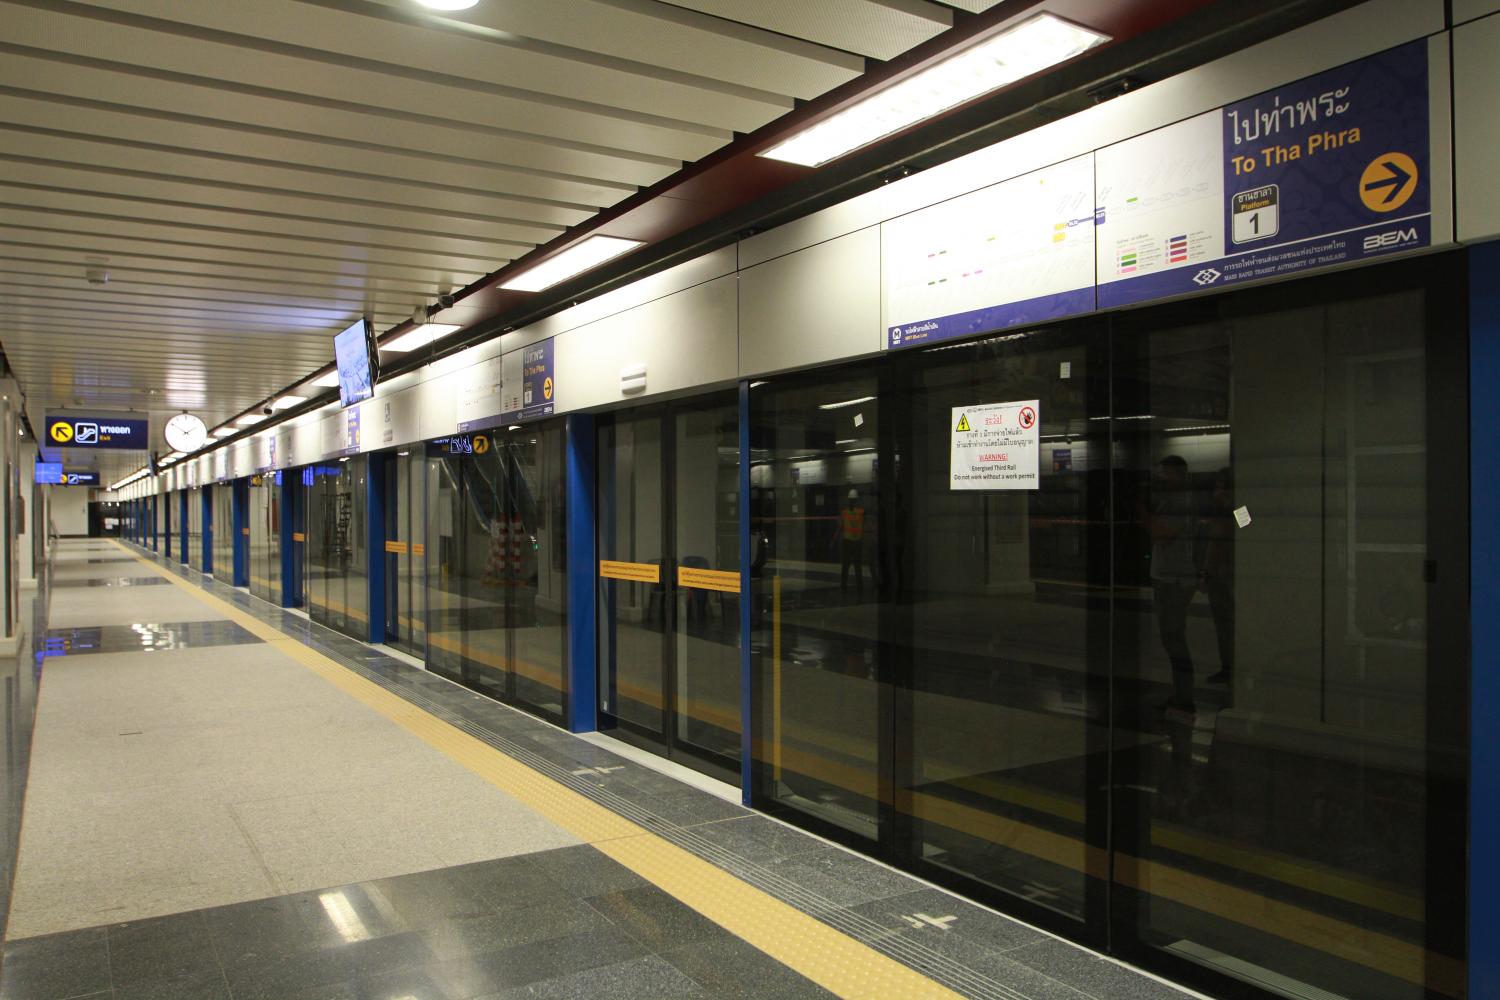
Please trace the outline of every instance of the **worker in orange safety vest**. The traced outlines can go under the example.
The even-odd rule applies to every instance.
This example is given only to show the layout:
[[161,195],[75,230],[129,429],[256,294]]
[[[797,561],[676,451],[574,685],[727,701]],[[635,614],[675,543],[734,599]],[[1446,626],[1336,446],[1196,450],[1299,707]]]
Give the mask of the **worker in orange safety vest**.
[[863,593],[863,568],[862,551],[865,522],[865,508],[859,505],[858,489],[849,489],[847,504],[840,514],[841,591],[846,593],[850,566],[854,568],[857,595]]

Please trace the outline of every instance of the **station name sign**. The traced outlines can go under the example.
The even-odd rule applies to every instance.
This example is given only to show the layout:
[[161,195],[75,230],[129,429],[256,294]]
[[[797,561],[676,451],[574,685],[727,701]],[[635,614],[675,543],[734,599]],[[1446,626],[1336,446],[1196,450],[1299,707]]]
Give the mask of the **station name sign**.
[[50,415],[46,417],[44,446],[57,447],[100,448],[147,450],[149,446],[149,424],[148,420],[102,416]]

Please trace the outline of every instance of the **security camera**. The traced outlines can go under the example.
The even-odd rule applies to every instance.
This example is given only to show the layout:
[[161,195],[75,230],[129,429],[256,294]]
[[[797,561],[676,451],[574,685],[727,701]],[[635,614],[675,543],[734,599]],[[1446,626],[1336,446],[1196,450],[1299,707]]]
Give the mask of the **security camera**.
[[267,405],[267,406],[262,407],[261,412],[263,415],[268,416],[272,415],[274,411],[271,406]]
[[437,298],[437,305],[440,310],[445,310],[452,307],[455,302],[454,296],[450,293],[440,293]]

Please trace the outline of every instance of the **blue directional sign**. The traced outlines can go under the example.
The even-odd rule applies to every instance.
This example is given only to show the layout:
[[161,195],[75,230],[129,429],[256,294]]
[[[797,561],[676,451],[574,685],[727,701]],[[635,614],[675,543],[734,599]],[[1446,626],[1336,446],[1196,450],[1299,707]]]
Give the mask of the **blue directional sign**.
[[99,472],[94,470],[66,470],[61,462],[39,462],[34,463],[34,481],[39,484],[68,486],[75,485],[97,486],[101,484]]
[[149,424],[148,420],[101,416],[50,415],[46,417],[45,445],[53,447],[107,448],[118,449],[147,450],[149,446]]

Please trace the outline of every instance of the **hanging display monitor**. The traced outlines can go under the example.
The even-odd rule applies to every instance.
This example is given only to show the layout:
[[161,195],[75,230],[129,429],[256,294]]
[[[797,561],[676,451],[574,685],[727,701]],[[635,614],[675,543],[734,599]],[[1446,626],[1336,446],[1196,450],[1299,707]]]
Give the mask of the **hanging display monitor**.
[[347,407],[363,400],[371,398],[378,373],[378,355],[374,346],[369,320],[362,318],[334,336],[334,347],[341,406]]
[[56,485],[65,483],[64,463],[59,462],[39,462],[34,464],[34,481],[38,484],[45,484]]

